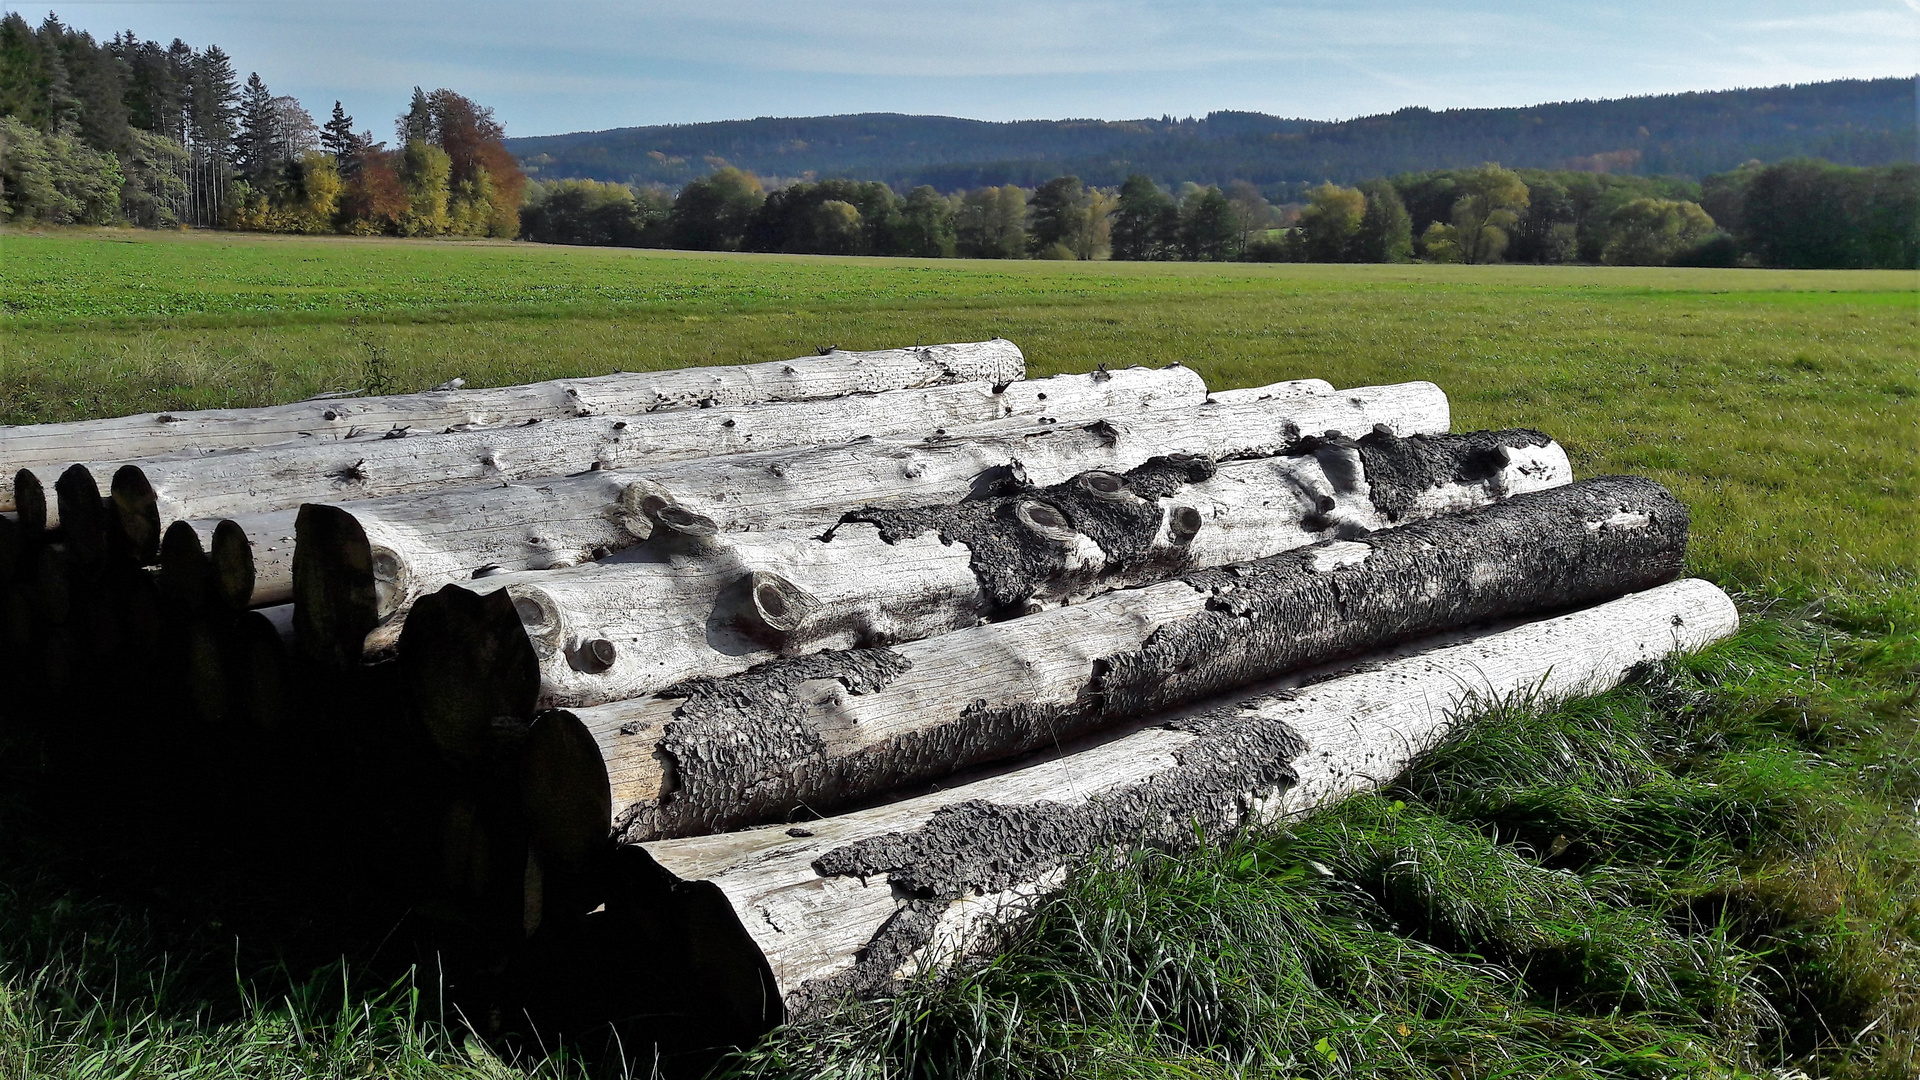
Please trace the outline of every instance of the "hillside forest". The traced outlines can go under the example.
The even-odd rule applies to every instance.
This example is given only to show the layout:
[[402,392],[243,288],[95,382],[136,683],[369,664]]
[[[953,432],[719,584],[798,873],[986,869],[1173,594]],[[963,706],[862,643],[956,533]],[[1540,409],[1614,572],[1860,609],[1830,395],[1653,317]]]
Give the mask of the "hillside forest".
[[[322,124],[295,98],[273,95],[257,72],[240,81],[233,60],[217,46],[162,45],[124,32],[103,44],[49,15],[37,28],[14,12],[0,19],[0,206],[10,222],[197,227],[300,233],[519,238],[536,242],[687,249],[929,257],[1326,262],[1497,262],[1810,267],[1920,267],[1920,165],[1838,163],[1804,156],[1746,163],[1701,177],[1639,174],[1647,157],[1575,160],[1560,168],[1508,168],[1492,162],[1363,178],[1349,184],[1291,179],[1168,180],[1144,169],[1102,184],[1065,172],[1032,182],[946,188],[918,183],[903,196],[879,179],[763,179],[719,157],[678,185],[573,177],[553,178],[551,154],[530,155],[531,182],[491,110],[450,89],[416,90],[386,141],[358,125],[337,103]],[[1821,146],[1860,162],[1900,148],[1842,116],[1882,80],[1793,97],[1799,112],[1825,116]],[[1703,116],[1700,98],[1727,112],[1725,95],[1678,95],[1681,118]],[[1624,103],[1579,103],[1620,113]],[[1429,146],[1428,161],[1453,156]]]

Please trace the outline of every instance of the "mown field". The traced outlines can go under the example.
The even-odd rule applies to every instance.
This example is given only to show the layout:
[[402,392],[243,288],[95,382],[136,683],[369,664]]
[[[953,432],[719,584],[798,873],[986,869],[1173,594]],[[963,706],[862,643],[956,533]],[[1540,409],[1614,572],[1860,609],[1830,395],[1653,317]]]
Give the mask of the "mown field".
[[[1132,363],[1188,363],[1221,388],[1315,375],[1346,385],[1430,378],[1452,397],[1456,427],[1537,426],[1568,445],[1579,473],[1640,472],[1670,484],[1694,509],[1693,571],[1738,593],[1749,625],[1739,639],[1630,688],[1566,708],[1506,702],[1389,790],[1274,834],[1224,839],[1195,855],[1089,869],[990,965],[774,1038],[724,1069],[778,1076],[1024,1075],[1505,1077],[1920,1076],[1920,346],[1920,278],[1906,272],[924,262],[100,231],[0,235],[0,423],[27,423],[120,412],[277,402],[335,389],[413,390],[461,375],[470,385],[1002,335],[1022,345],[1036,374]],[[106,898],[35,829],[33,747],[0,740],[0,1076],[507,1075],[575,1070],[566,1053],[505,1064],[438,1011],[431,980],[349,954],[357,984],[193,918],[190,897]]]

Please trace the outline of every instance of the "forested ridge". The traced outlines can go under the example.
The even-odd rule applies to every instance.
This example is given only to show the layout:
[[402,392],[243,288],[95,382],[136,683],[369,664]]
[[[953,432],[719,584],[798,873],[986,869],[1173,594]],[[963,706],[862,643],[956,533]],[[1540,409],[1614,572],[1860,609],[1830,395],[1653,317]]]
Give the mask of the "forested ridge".
[[1335,123],[1226,111],[1195,119],[985,121],[883,113],[652,126],[512,139],[506,144],[539,179],[577,178],[675,186],[729,164],[768,178],[838,177],[882,181],[902,191],[924,183],[943,190],[1012,184],[1029,186],[1070,173],[1092,184],[1117,185],[1136,172],[1167,185],[1245,180],[1264,188],[1294,182],[1354,182],[1367,177],[1501,161],[1511,167],[1701,177],[1756,159],[1769,162],[1805,155],[1857,167],[1915,161],[1914,79],[1887,78],[1489,109],[1408,109]]
[[686,249],[926,257],[1329,262],[1435,261],[1823,267],[1920,267],[1920,167],[1913,159],[1912,80],[1888,79],[1505,109],[1402,112],[1332,125],[1229,112],[1199,120],[986,122],[892,115],[744,121],[512,140],[489,108],[450,89],[416,89],[384,140],[335,103],[323,124],[296,98],[274,95],[258,71],[245,77],[220,46],[144,40],[127,31],[100,42],[49,14],[37,28],[11,12],[0,18],[0,214],[9,222],[223,228],[271,232],[495,237],[561,243]]

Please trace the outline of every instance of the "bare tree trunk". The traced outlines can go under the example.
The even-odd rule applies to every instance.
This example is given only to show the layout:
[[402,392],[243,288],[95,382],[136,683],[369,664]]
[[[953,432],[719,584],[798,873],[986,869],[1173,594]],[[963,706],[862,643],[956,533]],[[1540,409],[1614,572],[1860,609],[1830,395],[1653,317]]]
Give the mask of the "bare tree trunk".
[[[854,511],[824,535],[808,530],[655,539],[603,562],[564,570],[497,575],[420,599],[398,646],[411,709],[446,746],[471,745],[496,715],[529,716],[534,708],[585,707],[646,696],[691,678],[729,676],[778,657],[919,640],[1106,592],[1379,529],[1572,482],[1565,452],[1537,431],[1398,437],[1380,431],[1358,439],[1311,439],[1288,455],[1215,464],[1209,459],[1153,460],[1124,476],[1093,471],[1048,488],[924,509]],[[462,600],[460,593],[509,593],[512,613],[482,629],[436,609]],[[530,662],[539,672],[536,698],[521,675]],[[493,611],[463,601],[455,606],[477,617]],[[512,688],[485,689],[510,672]]]
[[[671,503],[725,531],[831,524],[853,506],[952,501],[1016,478],[1047,485],[1092,468],[1126,471],[1155,456],[1186,452],[1221,457],[1283,450],[1305,432],[1365,432],[1383,424],[1401,436],[1447,429],[1446,397],[1432,384],[1414,383],[1300,397],[1271,404],[1112,412],[1092,425],[1011,421],[958,430],[924,441],[871,439],[848,444],[685,461],[647,470],[603,471],[541,482],[327,506],[311,503],[301,511],[295,555],[296,635],[302,655],[323,666],[337,669],[394,648],[402,614],[416,599],[442,586],[497,572],[571,566],[605,557],[650,536],[655,519],[646,508]],[[1119,372],[1059,379],[1119,383]]]
[[1726,596],[1707,582],[1687,579],[1560,616],[1489,632],[1456,633],[1301,689],[1217,700],[1115,731],[1099,742],[947,790],[804,824],[622,847],[616,854],[616,882],[606,913],[636,934],[647,966],[630,977],[667,979],[676,991],[730,1013],[744,1037],[833,1004],[844,995],[882,993],[902,976],[949,964],[992,937],[991,931],[1021,917],[1083,857],[1141,842],[1178,851],[1197,838],[1310,811],[1392,779],[1446,734],[1464,711],[1522,694],[1556,699],[1610,688],[1641,664],[1716,641],[1737,629],[1737,614]]
[[851,441],[864,436],[925,433],[1026,415],[1046,414],[1070,419],[1124,392],[1110,382],[1123,381],[1138,408],[1196,406],[1206,399],[1205,383],[1192,370],[1175,366],[1157,371],[1133,370],[1093,389],[1064,388],[1050,380],[1004,384],[972,382],[803,402],[556,419],[515,427],[374,440],[318,441],[128,462],[112,474],[116,524],[131,549],[145,554],[172,521],[223,517],[297,507],[302,503],[359,500],[601,470],[626,470],[690,458]]
[[[686,836],[756,824],[854,802],[1303,668],[1484,620],[1519,617],[1597,602],[1670,581],[1682,571],[1686,545],[1687,509],[1659,485],[1634,477],[1604,477],[1388,529],[1360,541],[1335,540],[1249,563],[1193,572],[1178,581],[1102,595],[1086,603],[903,645],[782,658],[725,679],[695,679],[650,698],[543,716],[539,723],[583,726],[600,753],[580,757],[566,788],[608,786],[614,819],[575,836],[549,839],[540,824],[555,818],[529,790],[529,810],[544,845],[556,851],[579,850],[611,826],[627,841]],[[546,776],[566,776],[566,766],[541,764]]]
[[[824,355],[767,363],[614,375],[478,390],[454,390],[355,399],[339,398],[254,409],[205,410],[0,428],[0,460],[14,467],[58,466],[73,462],[118,462],[178,452],[265,445],[299,439],[378,440],[396,428],[440,429],[511,426],[531,421],[603,414],[635,414],[667,409],[737,405],[759,401],[801,401],[962,381],[1008,382],[1024,378],[1024,358],[1011,342],[998,340],[871,352],[832,351]],[[14,491],[0,485],[0,509],[14,508]]]

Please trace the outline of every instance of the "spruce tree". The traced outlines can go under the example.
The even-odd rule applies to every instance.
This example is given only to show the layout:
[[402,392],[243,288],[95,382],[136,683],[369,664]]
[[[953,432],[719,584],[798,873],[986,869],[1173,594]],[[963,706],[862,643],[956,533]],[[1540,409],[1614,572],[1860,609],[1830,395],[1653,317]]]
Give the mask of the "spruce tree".
[[320,138],[322,149],[327,153],[342,161],[355,156],[356,138],[353,128],[354,118],[345,113],[341,101],[335,100],[330,120],[323,125]]
[[257,184],[271,176],[279,163],[276,134],[277,123],[273,96],[256,72],[250,74],[240,99],[240,130],[237,146],[236,163],[244,176]]

